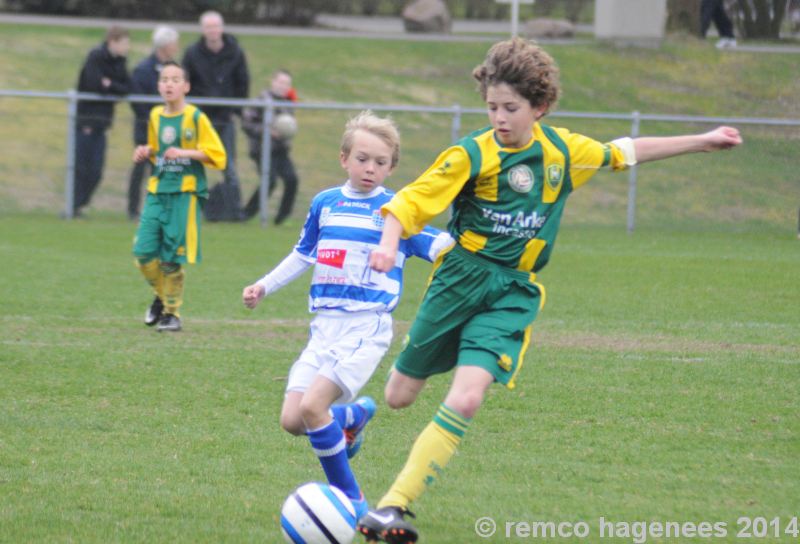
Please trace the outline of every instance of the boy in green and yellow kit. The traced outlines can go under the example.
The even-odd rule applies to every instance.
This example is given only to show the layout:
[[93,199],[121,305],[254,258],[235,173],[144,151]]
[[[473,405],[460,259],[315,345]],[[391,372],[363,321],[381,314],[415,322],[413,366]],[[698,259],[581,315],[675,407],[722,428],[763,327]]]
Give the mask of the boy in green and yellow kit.
[[157,325],[157,331],[180,331],[182,326],[179,311],[183,301],[184,273],[182,264],[200,262],[200,220],[202,207],[208,195],[204,164],[216,169],[224,169],[226,164],[226,151],[208,117],[196,107],[184,101],[190,87],[184,69],[177,63],[172,62],[163,64],[158,83],[158,90],[165,103],[152,109],[148,125],[148,144],[139,146],[134,150],[133,161],[138,162],[150,159],[154,165],[153,175],[149,178],[145,203],[135,238],[133,252],[138,266],[146,280],[154,289],[155,297],[145,316],[145,323],[149,326]]
[[383,541],[392,544],[410,544],[418,541],[418,529],[406,519],[410,507],[439,476],[455,452],[494,382],[513,389],[530,341],[532,324],[545,301],[545,290],[535,277],[550,259],[567,198],[602,168],[621,170],[633,165],[691,153],[729,149],[743,143],[737,128],[719,127],[706,133],[666,137],[621,138],[605,143],[540,121],[556,104],[560,89],[557,64],[539,45],[517,38],[495,44],[473,73],[486,107],[490,125],[474,132],[444,151],[419,178],[399,191],[381,210],[385,217],[381,242],[370,254],[370,266],[380,273],[395,265],[399,238],[414,235],[435,216],[453,206],[448,230],[457,243],[450,252],[440,256],[403,350],[398,356],[384,391],[387,406],[401,409],[414,403],[430,376],[451,371],[455,373],[446,397],[414,443],[402,470],[376,507],[358,521],[358,530],[371,542]]

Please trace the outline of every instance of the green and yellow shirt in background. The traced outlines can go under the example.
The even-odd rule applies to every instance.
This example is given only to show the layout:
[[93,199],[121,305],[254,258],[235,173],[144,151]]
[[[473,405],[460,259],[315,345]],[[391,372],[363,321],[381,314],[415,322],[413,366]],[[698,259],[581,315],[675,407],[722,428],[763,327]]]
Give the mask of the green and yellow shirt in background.
[[205,164],[213,168],[223,170],[227,160],[225,148],[207,116],[195,106],[186,104],[182,112],[169,115],[164,112],[164,105],[156,106],[151,110],[148,128],[148,144],[155,153],[151,160],[154,165],[153,174],[148,181],[148,192],[156,194],[191,192],[202,198],[206,198],[208,194],[207,181],[203,162],[185,158],[167,160],[163,158],[165,151],[171,147],[202,150],[209,158]]
[[463,138],[442,153],[428,170],[412,183],[402,189],[381,209],[396,216],[404,228],[404,236],[416,234],[434,217],[445,210],[452,202],[454,209],[447,229],[463,248],[498,264],[526,272],[537,272],[547,263],[555,241],[566,200],[573,190],[585,183],[603,166],[618,170],[626,168],[622,152],[612,144],[604,144],[568,130],[535,123],[532,130],[533,139],[524,148],[505,148],[497,139],[491,127],[479,130]]

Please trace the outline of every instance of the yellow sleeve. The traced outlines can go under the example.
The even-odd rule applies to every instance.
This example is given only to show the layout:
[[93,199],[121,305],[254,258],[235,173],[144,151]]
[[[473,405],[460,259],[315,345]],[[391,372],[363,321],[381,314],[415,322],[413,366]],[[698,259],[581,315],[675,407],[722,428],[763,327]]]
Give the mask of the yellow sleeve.
[[156,159],[159,149],[158,147],[159,143],[157,131],[158,131],[158,125],[160,112],[163,108],[163,106],[154,106],[151,110],[148,125],[148,138],[147,143],[151,150],[150,161],[154,164],[156,163]]
[[570,172],[573,188],[576,189],[586,183],[600,168],[609,167],[614,170],[621,170],[626,168],[624,157],[621,151],[614,145],[610,143],[604,144],[598,141],[580,134],[570,132],[566,129],[556,128],[555,130],[567,145],[570,155]]
[[205,113],[201,113],[198,120],[198,136],[197,149],[204,152],[208,158],[204,163],[212,168],[220,170],[224,170],[227,163],[227,158],[226,151],[216,131]]
[[388,211],[398,218],[404,229],[403,237],[418,234],[431,219],[445,210],[453,201],[469,179],[471,162],[465,148],[458,146],[454,146],[444,151],[429,168],[414,181],[399,191],[381,210],[385,216]]

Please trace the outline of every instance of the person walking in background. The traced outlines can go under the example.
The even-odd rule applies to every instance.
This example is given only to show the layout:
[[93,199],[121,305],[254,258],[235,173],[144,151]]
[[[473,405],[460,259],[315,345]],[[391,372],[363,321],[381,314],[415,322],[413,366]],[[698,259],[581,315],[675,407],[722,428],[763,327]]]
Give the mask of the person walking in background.
[[701,37],[705,39],[708,29],[713,21],[720,37],[716,45],[718,49],[734,47],[738,44],[734,35],[733,24],[726,12],[724,4],[724,0],[702,0],[701,5]]
[[[83,217],[82,209],[90,203],[93,193],[100,184],[107,145],[106,132],[112,124],[115,102],[82,100],[77,104],[77,114],[75,148],[74,192],[72,217]],[[128,30],[119,26],[111,26],[107,31],[104,42],[89,52],[80,72],[77,88],[78,92],[123,95],[130,92],[130,79],[126,65],[130,42]]]
[[149,119],[147,144],[136,146],[133,156],[134,162],[152,161],[154,174],[148,179],[148,191],[142,215],[134,240],[133,253],[140,271],[155,293],[155,297],[146,312],[144,321],[147,326],[157,325],[157,330],[174,332],[182,329],[179,310],[183,303],[184,283],[183,264],[200,262],[200,211],[208,193],[204,166],[219,169],[225,169],[226,156],[224,147],[207,116],[195,106],[186,103],[185,97],[190,88],[184,68],[174,62],[165,62],[159,75],[158,90],[165,104],[152,108]]
[[[292,212],[298,188],[298,179],[295,167],[290,156],[291,141],[293,134],[271,129],[271,135],[269,185],[268,195],[272,195],[278,178],[282,180],[284,188],[279,209],[274,220],[275,225],[282,223]],[[255,162],[259,175],[261,172],[261,165],[263,137],[263,108],[250,108],[243,109],[242,126],[249,139],[249,155]],[[261,93],[260,98],[271,98],[278,101],[297,101],[297,94],[292,85],[292,76],[286,69],[280,69],[273,73],[269,88]],[[249,219],[259,212],[260,183],[243,210],[244,218]],[[274,120],[284,115],[294,116],[292,108],[281,106],[274,109]]]
[[[155,28],[152,35],[153,49],[152,53],[138,64],[133,71],[131,79],[131,94],[158,96],[158,81],[160,72],[165,62],[174,61],[177,57],[179,45],[179,34],[174,28],[164,25],[160,25]],[[149,161],[143,161],[134,164],[130,174],[128,189],[128,215],[131,220],[138,220],[141,201],[141,183],[147,169],[151,170]],[[130,102],[134,113],[134,145],[147,145],[147,128],[150,112],[155,104]]]
[[[183,64],[189,75],[191,86],[191,96],[200,97],[248,98],[250,79],[246,57],[235,37],[224,32],[224,20],[220,13],[213,11],[205,11],[200,18],[200,22],[202,35],[197,42],[188,47],[184,55]],[[236,134],[233,115],[240,113],[240,109],[227,106],[204,106],[203,110],[207,114],[225,146],[228,159],[224,175],[224,184],[222,192],[224,203],[224,210],[220,220],[241,220],[241,199],[240,186],[236,168]]]

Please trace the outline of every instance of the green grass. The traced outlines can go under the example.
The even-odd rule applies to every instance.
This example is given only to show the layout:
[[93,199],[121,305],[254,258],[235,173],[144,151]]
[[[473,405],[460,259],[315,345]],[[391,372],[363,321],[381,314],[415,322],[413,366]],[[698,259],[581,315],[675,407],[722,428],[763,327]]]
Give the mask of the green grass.
[[[726,522],[730,534],[713,542],[733,542],[739,516],[789,519],[799,514],[800,336],[797,239],[773,228],[749,231],[643,229],[630,236],[616,227],[587,227],[567,220],[551,264],[541,276],[549,300],[535,327],[533,343],[515,391],[493,388],[449,468],[415,506],[425,543],[476,542],[472,526],[481,515],[504,521],[585,521],[596,537],[600,517],[616,521]],[[240,304],[241,289],[276,263],[293,245],[300,222],[266,232],[254,225],[204,225],[204,263],[188,270],[183,333],[160,335],[140,322],[150,296],[129,255],[134,226],[107,212],[91,220],[65,223],[47,214],[8,214],[0,218],[0,247],[4,256],[0,406],[0,541],[13,542],[280,542],[277,519],[282,499],[298,483],[324,478],[305,440],[281,432],[277,421],[288,367],[305,344],[309,317],[306,310],[307,277],[292,283],[251,313]],[[380,498],[403,463],[411,441],[431,417],[446,391],[448,377],[435,377],[414,407],[391,413],[382,402],[382,379],[398,348],[397,341],[365,391],[379,399],[379,411],[353,467],[371,502]],[[413,317],[429,266],[411,263],[403,302],[396,312],[396,338],[401,337]]]
[[[600,516],[615,521],[725,522],[729,533],[713,542],[734,542],[739,516],[781,518],[783,526],[800,513],[800,400],[800,289],[797,284],[797,130],[744,126],[745,147],[729,153],[686,157],[639,167],[638,228],[632,236],[624,233],[627,175],[600,174],[571,198],[553,260],[541,276],[548,295],[516,390],[493,388],[450,467],[416,506],[424,542],[442,544],[479,541],[472,528],[481,515],[505,521],[586,521],[596,542]],[[299,483],[324,477],[305,441],[281,432],[277,423],[287,370],[308,339],[307,278],[292,283],[251,313],[240,304],[241,289],[279,261],[293,246],[311,195],[344,179],[337,160],[339,136],[349,112],[299,112],[301,130],[293,148],[302,184],[296,211],[286,226],[265,231],[253,223],[204,225],[204,263],[188,270],[184,333],[162,336],[140,323],[149,296],[129,253],[135,226],[122,219],[131,151],[130,110],[118,106],[104,178],[86,221],[62,222],[55,217],[63,202],[65,107],[60,101],[2,99],[0,146],[0,249],[3,254],[0,376],[0,542],[280,542],[276,521],[282,500]],[[669,41],[660,49],[615,48],[600,44],[547,47],[562,67],[563,110],[800,118],[795,56],[721,52],[698,40]],[[481,106],[468,75],[488,44],[242,36],[257,90],[277,65],[293,70],[303,100],[371,103]],[[73,86],[86,51],[101,39],[102,31],[0,25],[0,88],[63,90]],[[446,393],[449,377],[435,377],[414,407],[391,413],[382,402],[382,378],[398,349],[397,341],[365,392],[379,399],[380,410],[353,468],[374,504],[403,464],[411,443]],[[415,177],[449,141],[449,118],[396,113],[404,139],[401,164],[387,185],[397,188]],[[429,266],[410,263],[404,299],[395,313],[396,338],[401,338],[413,318]],[[552,118],[550,122],[606,140],[628,133],[629,123]],[[672,134],[705,129],[701,125],[643,123],[644,134]],[[131,66],[147,53],[148,33],[136,31]],[[245,193],[255,185],[255,171],[240,151]],[[463,131],[485,125],[484,115],[466,115]]]

